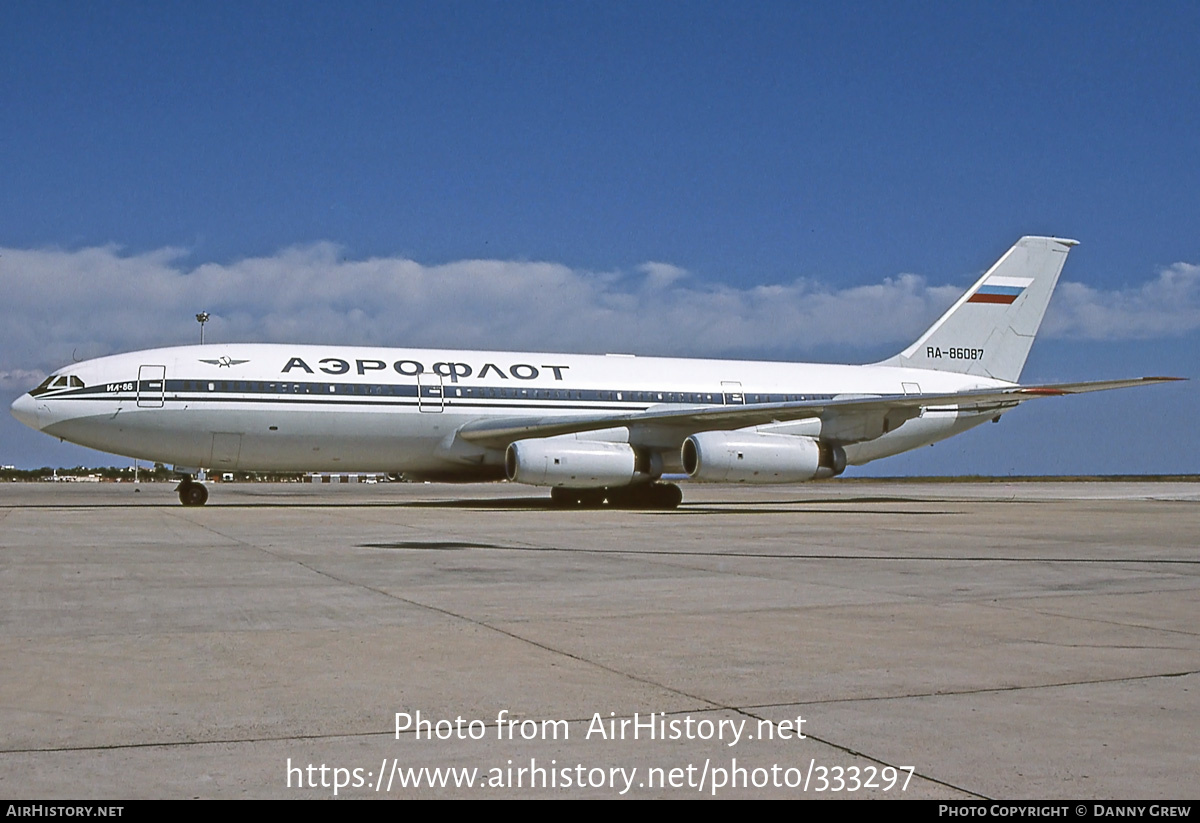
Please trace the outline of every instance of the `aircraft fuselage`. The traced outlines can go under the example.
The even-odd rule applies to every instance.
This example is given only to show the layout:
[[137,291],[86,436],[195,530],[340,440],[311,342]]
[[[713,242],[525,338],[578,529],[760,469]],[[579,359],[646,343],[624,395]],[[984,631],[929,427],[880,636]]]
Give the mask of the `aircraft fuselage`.
[[[464,455],[453,436],[462,425],[485,418],[545,418],[628,414],[642,411],[826,400],[851,395],[897,395],[1009,386],[1003,381],[947,372],[889,367],[646,357],[251,344],[174,347],[103,357],[59,370],[84,384],[36,391],[14,403],[14,413],[27,424],[70,442],[129,457],[214,470],[283,471],[382,471],[465,479],[503,476],[503,450]],[[983,421],[987,415],[961,415],[949,409],[928,412],[873,441],[847,445],[848,463],[857,464],[939,440]],[[689,430],[642,433],[642,444],[663,454],[666,470],[679,471],[678,450]]]

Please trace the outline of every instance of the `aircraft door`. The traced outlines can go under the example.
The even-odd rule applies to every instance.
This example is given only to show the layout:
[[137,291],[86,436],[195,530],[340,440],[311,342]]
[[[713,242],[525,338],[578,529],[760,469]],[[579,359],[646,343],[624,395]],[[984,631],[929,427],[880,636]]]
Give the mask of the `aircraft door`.
[[236,468],[238,464],[243,435],[239,433],[212,433],[212,448],[207,468],[216,471],[230,471]]
[[141,365],[139,369],[137,388],[137,407],[142,408],[162,408],[164,404],[165,390],[165,366],[157,365]]
[[[921,389],[919,383],[909,382],[902,382],[902,390],[905,395],[917,395],[921,393]],[[923,406],[919,411],[919,417],[924,417],[926,409]]]
[[721,381],[723,402],[726,405],[745,405],[745,396],[742,390],[742,383],[734,381]]
[[417,374],[418,390],[418,407],[420,412],[427,413],[439,413],[443,411],[445,401],[443,379],[443,375],[427,372]]

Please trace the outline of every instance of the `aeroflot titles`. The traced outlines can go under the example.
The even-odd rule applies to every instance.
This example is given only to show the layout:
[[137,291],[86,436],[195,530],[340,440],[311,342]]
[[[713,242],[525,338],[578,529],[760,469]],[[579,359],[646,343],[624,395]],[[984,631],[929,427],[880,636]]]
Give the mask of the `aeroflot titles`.
[[[409,359],[402,359],[394,362],[391,367],[398,374],[409,376],[432,373],[456,383],[462,378],[474,377],[478,379],[485,379],[492,373],[502,379],[535,380],[545,370],[552,372],[556,381],[563,381],[563,373],[570,366],[542,364],[540,367],[528,364],[511,364],[507,370],[493,363],[487,363],[478,369],[465,362],[435,362],[428,371],[421,362]],[[331,375],[347,374],[352,368],[351,362],[338,358],[323,358],[317,364],[318,370]],[[388,370],[388,365],[385,361],[373,359],[356,359],[353,366],[359,375]],[[282,369],[282,373],[291,373],[295,368],[314,375],[314,371],[301,357],[292,357]]]

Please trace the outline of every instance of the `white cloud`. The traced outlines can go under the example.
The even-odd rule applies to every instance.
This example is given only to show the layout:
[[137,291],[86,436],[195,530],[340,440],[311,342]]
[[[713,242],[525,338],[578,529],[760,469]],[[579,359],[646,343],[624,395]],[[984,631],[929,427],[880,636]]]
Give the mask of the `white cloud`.
[[646,275],[646,287],[654,289],[665,288],[689,276],[687,271],[671,264],[656,262],[648,262],[640,265],[637,269]]
[[[840,289],[807,280],[743,288],[705,283],[674,265],[648,261],[631,272],[593,272],[545,262],[470,259],[430,267],[404,258],[345,259],[338,245],[318,243],[225,264],[188,265],[186,251],[170,248],[128,255],[113,245],[72,251],[0,249],[0,386],[19,389],[72,358],[197,341],[196,311],[211,312],[205,338],[212,341],[287,341],[413,346],[631,352],[669,355],[798,357],[819,347],[839,347],[852,353],[891,344],[899,348],[913,339],[962,292],[959,286],[931,286],[920,275],[904,274],[873,285]],[[1073,283],[1062,283],[1047,322],[1047,332],[1063,336],[1114,339],[1177,335],[1200,329],[1200,266],[1179,263],[1140,287],[1108,292]]]
[[1149,339],[1181,335],[1200,329],[1200,266],[1181,262],[1163,269],[1156,278],[1141,285],[1114,291],[1100,291],[1084,284],[1067,282],[1060,284],[1048,313],[1045,329],[1052,336],[1099,340]]

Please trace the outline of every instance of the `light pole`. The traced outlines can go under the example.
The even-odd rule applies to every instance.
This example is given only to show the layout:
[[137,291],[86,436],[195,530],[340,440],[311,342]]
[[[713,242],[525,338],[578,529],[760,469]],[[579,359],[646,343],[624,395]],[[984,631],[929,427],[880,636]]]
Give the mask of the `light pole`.
[[204,341],[204,324],[208,321],[210,316],[208,312],[202,312],[195,315],[196,319],[200,325],[200,344],[203,345]]

